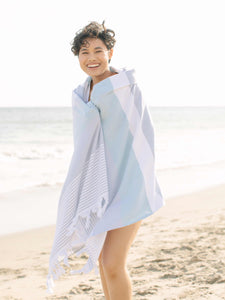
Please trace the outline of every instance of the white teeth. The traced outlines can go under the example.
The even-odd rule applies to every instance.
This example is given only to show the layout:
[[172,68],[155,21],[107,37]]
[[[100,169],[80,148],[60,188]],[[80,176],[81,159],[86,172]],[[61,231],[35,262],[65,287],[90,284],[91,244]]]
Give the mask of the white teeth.
[[100,64],[96,64],[94,65],[88,65],[89,69],[90,68],[98,67],[99,65]]

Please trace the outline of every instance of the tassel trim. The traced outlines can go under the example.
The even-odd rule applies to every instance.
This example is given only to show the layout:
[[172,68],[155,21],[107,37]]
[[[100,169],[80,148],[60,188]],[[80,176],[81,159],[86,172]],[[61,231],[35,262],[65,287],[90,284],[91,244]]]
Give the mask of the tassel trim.
[[[75,217],[72,222],[68,229],[67,237],[73,234],[76,229],[77,223],[80,217],[86,220],[85,227],[87,229],[89,228],[90,224],[90,217],[91,213],[96,213],[98,218],[101,218],[106,209],[106,208],[108,204],[108,194],[106,193],[101,196],[101,201],[100,201],[90,208],[84,210]],[[105,202],[102,204],[103,200]]]
[[[76,232],[76,238],[79,239],[67,245],[58,253],[56,258],[50,259],[50,263],[49,272],[47,276],[46,287],[47,285],[47,291],[46,289],[47,294],[52,294],[55,285],[54,280],[58,280],[61,275],[65,274],[65,269],[60,265],[62,262],[69,268],[71,267],[68,261],[68,257],[74,254],[77,256],[79,256],[84,253],[89,255],[87,262],[80,270],[71,270],[69,274],[88,273],[93,269],[95,270],[95,274],[98,275],[99,273],[98,267],[96,263],[93,259],[90,254],[91,254],[87,248],[83,247],[78,251],[76,252],[73,251],[73,246],[79,244],[85,243],[82,237],[80,237],[76,231],[76,227],[79,217],[86,219],[85,227],[87,230],[90,225],[90,217],[91,213],[96,213],[98,218],[100,219],[104,213],[108,204],[108,193],[104,193],[101,197],[101,200],[99,201],[93,206],[87,209],[75,217],[72,222],[68,229],[67,236],[70,236]],[[85,239],[87,242],[88,237]],[[92,232],[88,235],[90,236]]]

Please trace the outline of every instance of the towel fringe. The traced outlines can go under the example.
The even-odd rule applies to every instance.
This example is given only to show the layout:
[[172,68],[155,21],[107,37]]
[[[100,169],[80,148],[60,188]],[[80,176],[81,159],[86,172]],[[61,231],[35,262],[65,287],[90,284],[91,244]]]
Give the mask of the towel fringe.
[[[78,236],[78,232],[76,230],[77,223],[80,217],[81,218],[86,219],[85,228],[88,229],[90,225],[90,217],[91,213],[96,213],[98,218],[101,218],[103,214],[104,213],[108,203],[108,200],[107,193],[105,193],[101,196],[101,200],[99,201],[94,205],[83,211],[77,215],[75,217],[72,221],[71,225],[68,228],[68,233],[65,235],[69,236],[75,233],[76,233],[79,238],[82,239],[80,238],[82,237]],[[104,199],[104,203],[102,203],[103,201]]]
[[109,194],[105,193],[101,195],[100,200],[96,204],[75,217],[72,222],[68,229],[68,233],[65,235],[70,236],[74,233],[77,240],[68,244],[58,253],[57,258],[53,259],[50,263],[49,272],[47,276],[47,294],[53,294],[53,289],[55,285],[54,280],[60,279],[58,278],[67,271],[60,265],[63,262],[65,266],[69,268],[71,267],[68,260],[68,257],[73,254],[79,256],[84,253],[88,253],[89,257],[85,265],[81,269],[77,270],[71,270],[69,274],[88,273],[93,269],[95,270],[95,274],[99,274],[98,267],[91,257],[88,248],[82,247],[79,251],[75,252],[73,250],[74,245],[84,244],[89,237],[84,238],[79,235],[76,229],[77,224],[80,217],[87,220],[85,224],[86,230],[90,225],[90,217],[91,213],[96,213],[98,218],[101,218],[105,211],[108,203],[108,195]]

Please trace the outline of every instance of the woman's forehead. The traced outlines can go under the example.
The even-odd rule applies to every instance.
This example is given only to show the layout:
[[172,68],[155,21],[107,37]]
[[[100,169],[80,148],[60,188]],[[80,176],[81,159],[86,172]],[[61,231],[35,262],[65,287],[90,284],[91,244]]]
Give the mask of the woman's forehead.
[[98,38],[87,38],[83,40],[82,45],[80,49],[94,47],[92,48],[100,47],[104,49],[105,47],[106,49],[106,46],[102,40]]

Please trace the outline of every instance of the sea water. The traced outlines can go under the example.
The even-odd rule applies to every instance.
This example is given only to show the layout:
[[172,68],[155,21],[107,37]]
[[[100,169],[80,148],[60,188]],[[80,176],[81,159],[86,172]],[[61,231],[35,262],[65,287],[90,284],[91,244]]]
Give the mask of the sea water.
[[[6,194],[19,191],[29,192],[40,187],[61,188],[65,179],[73,152],[72,117],[72,107],[26,107],[22,108],[0,108],[0,214],[7,216],[12,206],[13,200],[18,210],[24,199],[11,199],[10,207],[2,200]],[[225,182],[225,107],[149,107],[155,131],[155,145],[156,169],[158,180],[165,198],[189,192]],[[54,210],[56,210],[58,199],[45,200],[45,210],[51,210],[52,200],[55,204]],[[54,223],[55,211],[52,219],[44,222]],[[24,206],[29,210],[29,201]],[[30,203],[30,209],[35,206]],[[39,208],[42,205],[40,200]]]

